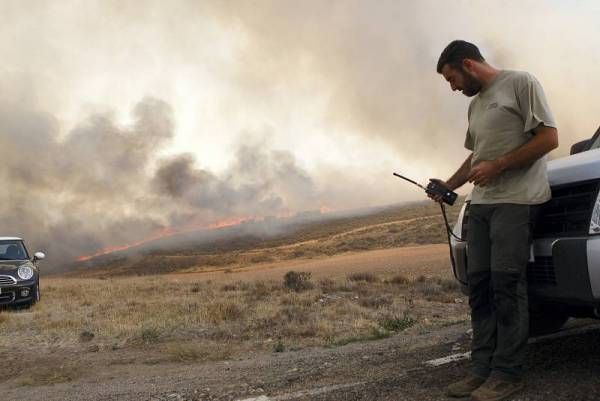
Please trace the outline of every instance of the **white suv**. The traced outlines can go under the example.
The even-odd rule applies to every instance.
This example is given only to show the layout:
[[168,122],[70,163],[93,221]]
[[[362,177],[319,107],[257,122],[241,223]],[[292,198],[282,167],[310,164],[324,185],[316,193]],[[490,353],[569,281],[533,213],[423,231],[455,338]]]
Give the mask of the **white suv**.
[[[591,139],[577,143],[571,147],[571,155],[548,162],[548,176],[552,191],[552,199],[542,205],[536,225],[528,270],[528,284],[530,303],[531,329],[532,335],[555,330],[561,327],[569,317],[600,317],[600,127]],[[466,249],[468,244],[453,238],[451,242],[456,279],[463,284],[463,292],[468,293],[466,282],[468,264]],[[453,231],[457,236],[466,239],[470,201],[467,197]]]

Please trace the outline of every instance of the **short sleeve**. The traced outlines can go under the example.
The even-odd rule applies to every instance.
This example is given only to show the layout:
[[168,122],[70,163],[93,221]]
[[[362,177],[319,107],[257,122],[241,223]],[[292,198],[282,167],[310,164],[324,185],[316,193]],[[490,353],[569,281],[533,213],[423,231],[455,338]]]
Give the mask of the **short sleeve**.
[[466,135],[464,145],[465,148],[472,151],[474,150],[474,144],[473,139],[471,135],[469,130],[467,128]]
[[517,90],[517,100],[524,123],[524,133],[528,133],[541,124],[545,126],[556,128],[556,123],[541,85],[533,75],[526,74],[523,80],[520,84]]

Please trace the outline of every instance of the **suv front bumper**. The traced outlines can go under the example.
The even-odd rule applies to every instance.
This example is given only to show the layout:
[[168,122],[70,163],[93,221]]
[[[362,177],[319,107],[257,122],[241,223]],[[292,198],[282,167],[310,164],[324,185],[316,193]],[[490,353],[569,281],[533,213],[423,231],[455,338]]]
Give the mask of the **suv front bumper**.
[[[600,237],[595,236],[591,237],[565,238],[548,238],[536,239],[532,245],[532,256],[528,265],[528,287],[530,296],[548,301],[559,301],[574,304],[586,304],[595,306],[600,304]],[[452,241],[452,247],[456,270],[457,279],[462,282],[466,282],[468,265],[467,256],[467,242]],[[468,295],[468,288],[463,285],[463,292]]]

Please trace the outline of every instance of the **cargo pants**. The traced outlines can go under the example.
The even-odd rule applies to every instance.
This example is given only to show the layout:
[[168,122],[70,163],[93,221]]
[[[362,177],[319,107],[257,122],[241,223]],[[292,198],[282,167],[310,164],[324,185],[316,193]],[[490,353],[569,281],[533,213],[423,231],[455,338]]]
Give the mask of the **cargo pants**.
[[487,377],[491,375],[507,380],[520,380],[526,355],[526,348],[529,332],[528,298],[527,291],[527,266],[530,254],[533,226],[539,206],[516,204],[471,204],[469,211],[469,217],[467,239],[468,243],[467,258],[468,264],[467,277],[473,334],[471,359],[474,373],[480,376]]

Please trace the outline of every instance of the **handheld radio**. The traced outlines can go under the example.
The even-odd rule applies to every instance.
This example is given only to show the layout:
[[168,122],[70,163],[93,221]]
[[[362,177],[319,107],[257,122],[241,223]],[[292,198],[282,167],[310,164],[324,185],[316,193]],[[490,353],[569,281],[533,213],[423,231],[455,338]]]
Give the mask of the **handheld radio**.
[[446,203],[452,206],[455,202],[457,198],[457,194],[449,189],[443,185],[431,179],[429,183],[426,187],[410,179],[399,174],[394,172],[393,175],[405,180],[423,189],[428,194],[441,196],[444,203]]

